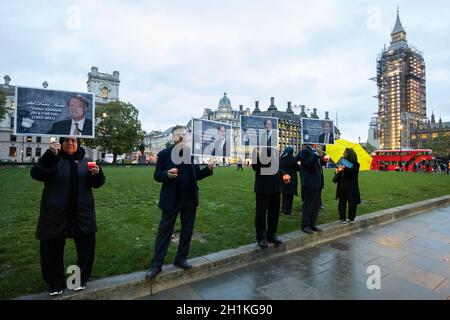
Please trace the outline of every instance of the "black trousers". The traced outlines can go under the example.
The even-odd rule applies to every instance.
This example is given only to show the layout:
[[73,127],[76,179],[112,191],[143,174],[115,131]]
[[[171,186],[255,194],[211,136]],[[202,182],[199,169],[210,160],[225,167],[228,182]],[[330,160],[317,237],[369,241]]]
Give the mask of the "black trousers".
[[241,170],[242,172],[243,170],[243,166],[241,165],[237,165],[237,171]]
[[307,188],[305,186],[302,190],[303,205],[302,210],[302,229],[308,226],[312,227],[316,226],[317,219],[320,208],[321,188]]
[[[64,251],[66,239],[62,238],[63,239],[41,240],[40,243],[40,256],[41,272],[44,280],[48,285],[50,291],[64,289],[66,286],[66,279],[64,267]],[[77,256],[77,264],[81,272],[81,283],[83,284],[87,282],[91,276],[95,254],[96,235],[94,234],[79,236],[73,238],[76,246]]]
[[282,211],[286,214],[290,214],[292,211],[293,206],[294,196],[293,194],[283,194],[282,197]]
[[257,241],[273,238],[276,234],[279,219],[280,203],[280,193],[276,193],[274,194],[256,194],[256,215],[255,219],[256,237]]
[[174,226],[178,215],[180,212],[181,224],[181,228],[178,248],[176,254],[175,261],[182,261],[186,259],[188,255],[195,222],[196,210],[196,206],[194,200],[194,196],[190,197],[185,197],[179,200],[175,208],[169,211],[163,210],[161,219],[158,230],[155,246],[154,256],[151,263],[152,267],[161,267],[164,263],[164,259],[167,253],[170,243]]
[[343,192],[342,193],[339,197],[338,208],[340,219],[341,220],[346,220],[346,212],[347,202],[348,204],[348,209],[349,207],[348,214],[348,219],[352,221],[356,218],[357,206],[357,205],[353,198],[348,195],[347,193]]

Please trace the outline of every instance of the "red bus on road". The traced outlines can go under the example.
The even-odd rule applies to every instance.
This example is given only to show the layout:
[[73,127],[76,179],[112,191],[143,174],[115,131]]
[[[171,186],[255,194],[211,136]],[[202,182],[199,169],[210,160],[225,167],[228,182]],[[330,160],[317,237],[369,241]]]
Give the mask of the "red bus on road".
[[432,155],[432,150],[428,149],[407,149],[405,150],[378,150],[372,153],[372,157],[371,170],[390,171],[413,171],[415,163],[417,170],[424,172],[431,172],[432,168],[431,161],[434,159]]

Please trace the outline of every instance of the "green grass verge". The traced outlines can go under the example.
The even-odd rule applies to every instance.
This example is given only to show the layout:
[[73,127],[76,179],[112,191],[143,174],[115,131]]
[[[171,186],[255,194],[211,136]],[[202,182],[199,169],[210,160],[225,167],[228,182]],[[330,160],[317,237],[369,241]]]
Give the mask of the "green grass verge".
[[[153,250],[155,236],[161,213],[157,207],[160,185],[153,180],[153,167],[105,167],[105,173],[107,180],[105,186],[95,191],[97,218],[99,228],[93,274],[94,279],[112,275],[148,269]],[[39,256],[39,242],[33,237],[37,221],[42,184],[31,179],[28,168],[0,168],[1,198],[0,207],[0,299],[10,299],[21,295],[45,291],[46,287],[40,275]],[[254,172],[246,167],[242,173],[233,168],[218,168],[212,176],[200,182],[200,206],[198,210],[194,238],[191,245],[190,258],[255,242],[254,220],[255,196],[253,190]],[[358,215],[450,194],[450,176],[440,175],[391,172],[362,172],[360,176],[360,186],[363,203],[358,207]],[[323,199],[326,210],[319,213],[319,224],[338,220],[337,203],[334,198],[335,186],[331,181],[333,172],[326,170],[325,175],[326,184],[323,194]],[[294,203],[295,217],[280,216],[278,234],[282,234],[299,229],[301,200],[297,197]],[[66,266],[77,263],[73,242],[69,239],[66,246],[65,258]],[[165,263],[171,263],[174,257],[176,245],[171,244]],[[174,229],[179,230],[179,221]]]

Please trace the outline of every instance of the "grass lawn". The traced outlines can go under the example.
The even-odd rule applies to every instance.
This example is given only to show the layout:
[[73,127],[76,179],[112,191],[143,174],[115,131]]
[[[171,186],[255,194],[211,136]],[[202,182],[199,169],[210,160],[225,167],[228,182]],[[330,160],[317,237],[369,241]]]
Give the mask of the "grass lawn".
[[[154,240],[161,213],[157,207],[160,185],[153,180],[153,167],[106,167],[105,172],[107,181],[104,187],[95,191],[97,218],[99,228],[93,274],[94,279],[112,275],[148,269],[153,252]],[[0,168],[1,201],[0,206],[0,299],[14,298],[20,295],[45,291],[46,287],[40,275],[39,256],[39,243],[34,236],[38,215],[42,184],[31,179],[28,168]],[[255,242],[254,219],[255,196],[253,190],[254,174],[251,169],[245,167],[243,172],[235,172],[236,168],[216,168],[214,175],[200,182],[200,206],[198,210],[194,238],[191,245],[190,258]],[[360,176],[360,186],[363,203],[358,207],[358,216],[383,209],[450,194],[450,176],[440,175],[391,172],[362,172]],[[337,203],[334,199],[335,186],[331,181],[333,172],[328,170],[325,174],[325,186],[323,197],[326,210],[319,213],[319,224],[338,220]],[[278,234],[300,229],[300,199],[295,198],[294,209],[297,215],[292,217],[281,215]],[[68,239],[65,254],[66,266],[77,263],[73,241]],[[172,263],[176,248],[176,244],[171,244],[165,263]],[[180,230],[178,221],[175,230]]]

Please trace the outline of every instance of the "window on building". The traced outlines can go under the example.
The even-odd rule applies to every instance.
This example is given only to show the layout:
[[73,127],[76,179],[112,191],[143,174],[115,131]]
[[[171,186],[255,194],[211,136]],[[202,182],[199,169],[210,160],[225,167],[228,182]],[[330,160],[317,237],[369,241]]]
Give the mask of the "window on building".
[[32,136],[27,136],[27,142],[30,142],[31,144],[32,140]]
[[14,117],[10,117],[10,128],[13,129],[14,127],[14,120],[15,118]]
[[412,140],[416,140],[417,136],[416,135],[412,135],[411,138]]
[[9,156],[12,157],[16,157],[17,153],[17,151],[16,147],[9,147]]
[[41,155],[41,148],[36,148],[35,151],[35,155],[36,157],[40,157]]
[[434,139],[438,138],[438,133],[433,133],[432,136],[433,140]]
[[14,135],[10,135],[10,141],[12,142],[16,142],[17,141],[17,137]]
[[37,138],[36,136],[36,141],[37,143],[41,143],[41,138],[39,135]]
[[103,87],[101,93],[102,98],[107,99],[109,94],[108,89],[107,87]]
[[27,157],[31,157],[32,155],[32,148],[31,147],[27,147],[26,150],[26,155]]
[[426,134],[422,134],[421,137],[423,139],[427,139],[428,137],[428,135]]

